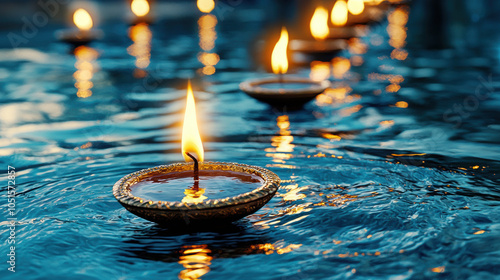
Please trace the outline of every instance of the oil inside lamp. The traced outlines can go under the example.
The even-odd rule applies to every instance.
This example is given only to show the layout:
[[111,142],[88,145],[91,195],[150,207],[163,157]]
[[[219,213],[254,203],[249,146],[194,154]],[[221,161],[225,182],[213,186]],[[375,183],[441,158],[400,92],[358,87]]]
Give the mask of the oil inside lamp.
[[194,96],[189,82],[187,91],[186,108],[182,133],[182,154],[186,163],[180,163],[146,169],[125,176],[114,185],[113,192],[117,200],[129,211],[143,218],[159,223],[174,225],[183,224],[199,224],[217,222],[228,222],[236,220],[255,212],[271,199],[277,190],[280,180],[274,173],[262,168],[243,164],[216,162],[204,162],[204,150],[197,123]]
[[94,24],[91,15],[86,10],[82,8],[78,8],[73,14],[72,20],[74,24],[77,28],[77,30],[74,29],[62,30],[56,33],[56,37],[60,40],[71,44],[75,46],[85,45],[89,43],[94,40],[102,38],[102,31],[92,29]]
[[331,84],[327,81],[316,82],[308,78],[294,77],[285,75],[288,70],[288,60],[287,55],[288,39],[289,39],[287,30],[283,26],[280,36],[272,52],[271,59],[272,72],[278,76],[247,81],[240,84],[240,89],[252,97],[276,107],[282,107],[286,106],[289,109],[299,108],[307,102],[311,100],[323,91]]

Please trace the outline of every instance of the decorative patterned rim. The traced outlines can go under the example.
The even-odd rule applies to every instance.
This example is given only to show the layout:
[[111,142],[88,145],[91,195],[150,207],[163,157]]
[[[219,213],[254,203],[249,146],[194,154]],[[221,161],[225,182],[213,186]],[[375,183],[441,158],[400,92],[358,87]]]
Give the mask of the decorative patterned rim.
[[122,204],[142,208],[164,210],[177,210],[181,211],[210,209],[231,206],[246,203],[260,199],[270,194],[274,194],[279,187],[280,179],[276,174],[266,169],[260,167],[243,164],[218,162],[202,162],[199,166],[199,170],[223,170],[232,171],[255,174],[264,180],[263,185],[254,190],[237,196],[220,199],[213,199],[197,203],[188,203],[164,201],[158,201],[146,200],[139,197],[136,197],[131,194],[130,187],[147,177],[175,172],[188,171],[193,170],[193,163],[180,163],[168,165],[163,165],[138,171],[125,176],[115,183],[113,187],[113,194],[118,201]]
[[294,97],[301,97],[313,95],[316,95],[326,90],[331,84],[328,80],[317,82],[307,78],[296,77],[290,76],[283,76],[283,82],[300,83],[308,84],[310,86],[306,87],[297,89],[271,89],[260,87],[260,85],[272,83],[280,83],[280,77],[273,77],[258,79],[242,82],[240,85],[240,89],[248,94],[252,96],[267,97],[290,97],[291,94]]

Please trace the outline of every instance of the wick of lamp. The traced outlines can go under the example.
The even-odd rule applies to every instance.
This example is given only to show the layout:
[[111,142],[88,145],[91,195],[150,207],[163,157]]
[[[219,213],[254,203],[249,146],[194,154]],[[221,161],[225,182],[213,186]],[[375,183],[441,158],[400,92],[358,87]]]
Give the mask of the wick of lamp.
[[194,184],[193,188],[194,190],[198,190],[199,186],[199,167],[198,160],[194,156],[187,152],[184,153],[191,158],[194,162]]

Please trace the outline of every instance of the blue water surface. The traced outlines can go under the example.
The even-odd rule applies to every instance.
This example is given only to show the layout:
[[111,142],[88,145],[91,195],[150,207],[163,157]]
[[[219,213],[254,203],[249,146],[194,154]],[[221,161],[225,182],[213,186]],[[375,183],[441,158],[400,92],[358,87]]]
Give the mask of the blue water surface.
[[[411,11],[407,6],[391,7],[384,22],[371,26],[366,37],[349,41],[350,48],[321,62],[292,64],[291,69],[297,76],[332,79],[332,87],[300,110],[274,109],[240,92],[239,82],[266,75],[258,64],[262,37],[270,25],[261,8],[243,5],[222,14],[206,15],[193,11],[186,16],[158,19],[153,25],[136,27],[135,31],[124,21],[105,21],[99,26],[107,37],[72,53],[69,46],[54,39],[54,32],[64,27],[57,22],[46,25],[29,42],[15,49],[5,40],[0,51],[0,148],[2,171],[1,279],[444,279],[500,279],[500,112],[498,48],[498,29],[474,49],[413,49],[406,45],[407,18]],[[112,185],[124,175],[145,168],[183,161],[180,145],[186,83],[191,77],[197,102],[199,124],[207,160],[244,163],[269,168],[283,180],[276,196],[258,212],[231,225],[192,231],[161,227],[127,212],[112,196]],[[7,166],[15,167],[15,239],[16,273],[8,272],[9,234],[7,195]],[[3,39],[11,31],[21,32],[22,25],[0,30]],[[135,44],[128,36],[136,31]]]

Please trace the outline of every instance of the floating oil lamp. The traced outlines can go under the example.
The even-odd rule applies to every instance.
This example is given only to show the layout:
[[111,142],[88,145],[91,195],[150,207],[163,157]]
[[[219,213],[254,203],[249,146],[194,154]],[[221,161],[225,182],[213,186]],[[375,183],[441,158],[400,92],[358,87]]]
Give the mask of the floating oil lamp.
[[288,34],[286,28],[282,28],[281,35],[273,50],[271,59],[272,69],[276,76],[272,77],[246,81],[240,84],[240,89],[252,97],[277,107],[287,106],[289,108],[299,107],[311,100],[330,86],[330,82],[326,80],[318,82],[312,80],[308,78],[294,77],[285,75],[288,69],[287,49],[288,41]]
[[344,40],[324,40],[329,36],[328,17],[328,12],[326,8],[319,6],[321,7],[317,7],[311,19],[310,24],[310,29],[313,40],[298,40],[298,39],[290,41],[290,50],[299,52],[310,53],[325,53],[330,54],[345,49],[348,43]]
[[186,108],[182,136],[182,153],[186,162],[159,166],[139,171],[128,175],[119,180],[113,187],[113,193],[116,199],[130,212],[145,219],[161,224],[172,225],[193,225],[222,222],[231,222],[256,212],[273,197],[279,186],[280,180],[278,176],[269,170],[259,167],[244,164],[217,162],[204,162],[204,152],[197,124],[194,98],[190,84],[188,84]]
[[132,17],[130,21],[133,25],[141,24],[141,23],[145,24],[149,24],[153,21],[152,20],[150,12],[150,3],[146,0],[132,0],[130,3],[131,13],[132,11]]
[[74,28],[70,29],[62,30],[56,33],[56,37],[60,40],[66,42],[75,46],[85,45],[95,40],[102,38],[103,34],[101,30],[92,29],[93,25],[93,21],[91,16],[84,8],[78,8],[73,14],[73,21],[77,29]]

